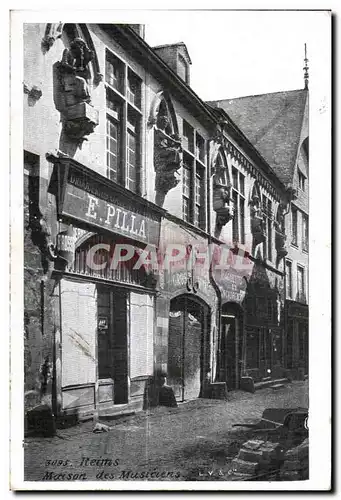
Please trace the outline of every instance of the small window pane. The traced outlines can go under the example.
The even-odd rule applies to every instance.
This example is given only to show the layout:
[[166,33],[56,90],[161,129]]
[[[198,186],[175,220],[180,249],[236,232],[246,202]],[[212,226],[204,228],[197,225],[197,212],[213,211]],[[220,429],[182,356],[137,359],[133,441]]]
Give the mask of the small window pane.
[[286,276],[287,294],[287,298],[290,299],[292,298],[292,266],[291,262],[287,261],[286,264]]
[[195,204],[194,221],[194,225],[199,226],[200,220],[200,206],[196,205]]
[[195,152],[196,158],[198,158],[203,164],[205,161],[205,142],[203,138],[197,133],[196,136],[196,148]]
[[134,105],[139,108],[141,107],[141,82],[138,77],[134,75],[130,70],[128,74],[127,97],[128,101]]
[[241,194],[244,195],[245,187],[245,176],[241,173],[239,173],[239,189]]
[[120,123],[116,122],[109,118],[107,118],[107,135],[106,139],[107,153],[107,177],[114,181],[117,182],[119,181],[118,171],[119,159],[120,137]]
[[119,60],[114,57],[110,55],[110,56],[106,61],[106,82],[111,86],[122,93],[123,79],[123,64]]
[[184,120],[183,123],[183,147],[189,151],[192,152],[194,151],[194,131],[192,127]]
[[127,188],[135,192],[136,190],[137,169],[136,158],[137,138],[128,131],[128,136],[127,159]]
[[234,189],[238,190],[238,172],[233,166],[232,169],[232,179],[233,187]]
[[294,207],[292,207],[292,243],[295,245],[297,245],[297,209]]
[[190,196],[190,172],[188,168],[183,167],[183,195],[189,198]]
[[240,203],[239,201],[240,209],[240,239],[242,244],[245,244],[245,203],[244,199],[240,198]]
[[189,200],[187,198],[183,197],[183,218],[185,221],[189,221]]

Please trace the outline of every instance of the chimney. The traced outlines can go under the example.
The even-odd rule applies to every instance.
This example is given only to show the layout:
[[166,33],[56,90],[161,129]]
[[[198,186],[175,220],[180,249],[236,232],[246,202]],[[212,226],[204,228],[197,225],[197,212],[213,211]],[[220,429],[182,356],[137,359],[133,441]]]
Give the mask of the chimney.
[[153,47],[153,49],[158,56],[180,77],[184,80],[186,84],[190,85],[190,68],[191,62],[186,45],[182,42],[164,45]]

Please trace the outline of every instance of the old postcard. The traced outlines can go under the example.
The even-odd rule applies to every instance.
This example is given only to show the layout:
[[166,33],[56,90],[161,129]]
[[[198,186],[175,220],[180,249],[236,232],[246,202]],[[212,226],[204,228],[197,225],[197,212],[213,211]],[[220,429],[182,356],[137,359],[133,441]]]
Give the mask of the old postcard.
[[[133,11],[113,12],[13,11],[11,17],[11,141],[12,376],[11,487],[15,490],[201,490],[328,490],[331,484],[330,403],[330,205],[331,15],[330,11]],[[323,391],[319,379],[323,365]]]

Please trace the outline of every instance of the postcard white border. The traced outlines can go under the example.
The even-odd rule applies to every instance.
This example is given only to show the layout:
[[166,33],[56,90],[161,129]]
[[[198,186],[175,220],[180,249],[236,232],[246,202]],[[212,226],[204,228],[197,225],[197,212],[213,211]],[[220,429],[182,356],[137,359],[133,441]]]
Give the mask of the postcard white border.
[[[72,491],[91,490],[183,490],[221,490],[225,491],[240,490],[284,490],[291,491],[328,489],[330,484],[331,458],[331,286],[331,209],[329,201],[331,197],[331,55],[330,12],[317,13],[316,45],[309,47],[310,61],[319,61],[318,67],[310,68],[310,145],[311,149],[310,172],[310,265],[309,270],[310,354],[310,477],[309,481],[287,482],[122,482],[90,482],[82,483],[60,482],[52,483],[23,481],[23,392],[22,381],[18,374],[23,373],[22,305],[23,301],[23,238],[22,193],[19,188],[22,184],[22,146],[23,142],[22,109],[23,55],[21,26],[23,22],[48,22],[64,20],[71,22],[87,22],[91,11],[91,22],[108,22],[108,11],[79,10],[50,11],[44,10],[13,12],[11,31],[11,201],[11,281],[12,297],[10,321],[11,339],[11,488],[17,490],[68,490]],[[145,10],[111,10],[115,15],[115,22],[152,22],[159,16],[165,15],[162,11],[147,11],[148,6],[144,2]],[[230,2],[229,8],[241,8],[246,2]],[[321,10],[321,2],[303,2],[308,6],[300,8],[313,8],[318,3]],[[284,8],[297,8],[297,2],[285,2]],[[182,2],[175,1],[171,8],[188,7]],[[195,6],[200,7],[208,2],[201,2]],[[62,6],[69,3],[62,1],[57,4]]]

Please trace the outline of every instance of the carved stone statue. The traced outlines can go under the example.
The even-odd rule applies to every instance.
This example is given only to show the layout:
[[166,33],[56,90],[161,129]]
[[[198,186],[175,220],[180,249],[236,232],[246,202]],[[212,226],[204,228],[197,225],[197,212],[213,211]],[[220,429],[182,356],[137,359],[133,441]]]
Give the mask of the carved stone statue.
[[167,112],[159,112],[154,133],[154,166],[156,174],[155,184],[156,196],[156,204],[162,206],[164,202],[165,197],[169,190],[175,187],[179,181],[174,174],[180,169],[182,158],[182,150],[181,141],[178,135],[171,133],[170,122]]
[[67,136],[72,140],[79,142],[85,141],[85,136],[93,132],[98,123],[98,112],[91,104],[90,86],[91,74],[89,64],[94,58],[94,53],[88,47],[85,41],[80,38],[76,38],[70,43],[70,48],[66,48],[63,53],[62,59],[59,65],[59,71],[64,104],[61,111],[64,129]]
[[78,102],[84,101],[89,103],[91,99],[90,95],[88,82],[91,76],[88,64],[93,60],[94,56],[93,52],[89,49],[84,41],[80,38],[75,38],[73,42],[70,45],[70,49],[65,49],[62,56],[61,67],[64,73],[63,84],[64,82],[64,89],[67,94],[66,103],[68,105],[76,104]]
[[253,246],[254,248],[259,244],[265,241],[265,229],[264,224],[263,213],[260,205],[260,201],[259,197],[257,193],[254,193],[252,199],[250,203],[251,229],[253,240]]
[[286,256],[288,252],[286,248],[286,240],[287,238],[285,232],[285,215],[284,211],[285,207],[281,203],[278,208],[277,213],[276,221],[274,222],[275,234],[275,246],[277,254],[276,262],[277,268],[280,261]]
[[228,179],[225,184],[221,180],[218,172],[214,177],[213,182],[213,209],[216,213],[215,236],[219,238],[223,226],[227,224],[233,217],[234,213],[234,209],[231,197],[231,184]]

